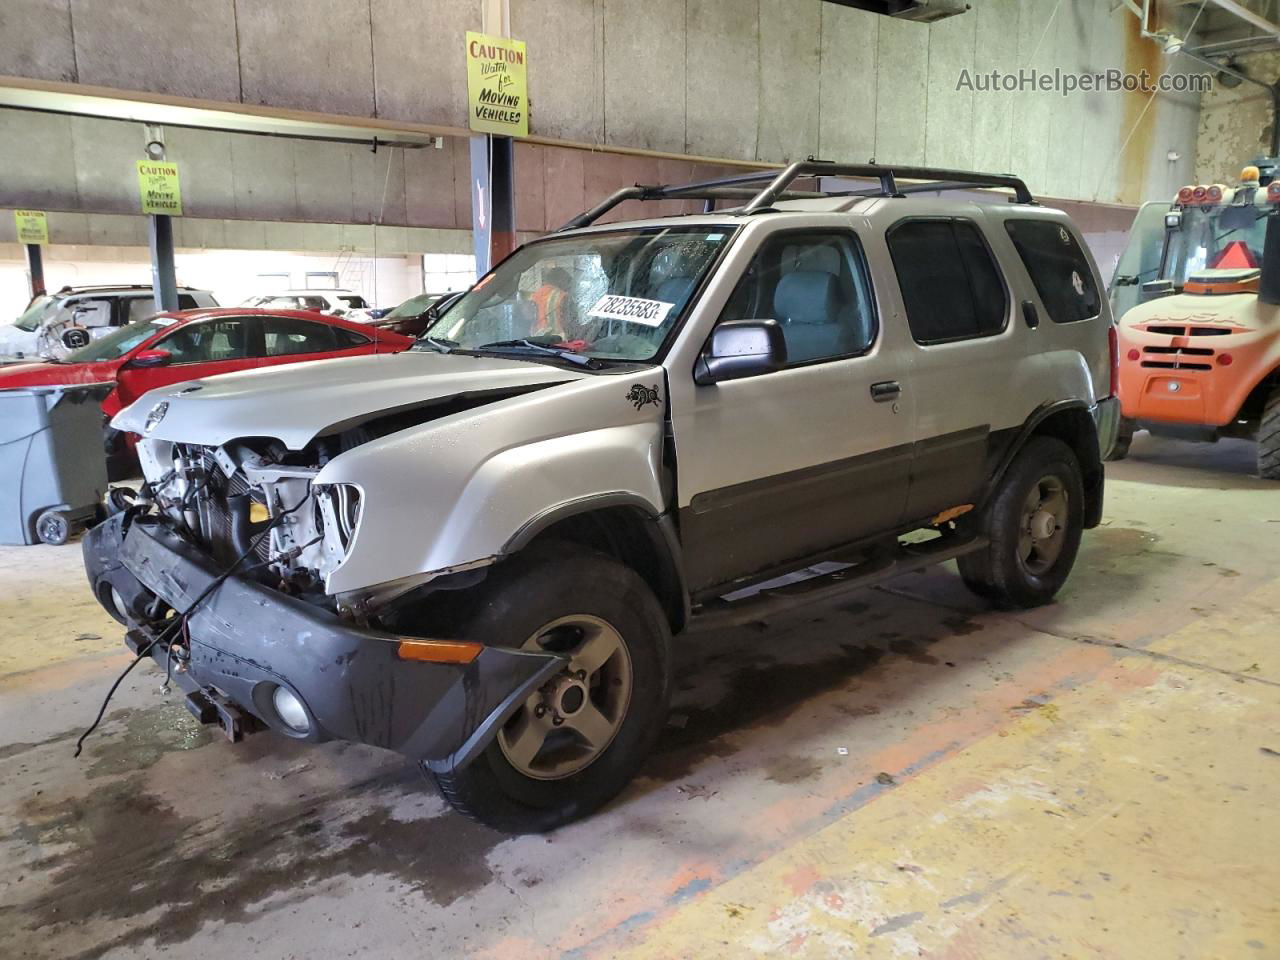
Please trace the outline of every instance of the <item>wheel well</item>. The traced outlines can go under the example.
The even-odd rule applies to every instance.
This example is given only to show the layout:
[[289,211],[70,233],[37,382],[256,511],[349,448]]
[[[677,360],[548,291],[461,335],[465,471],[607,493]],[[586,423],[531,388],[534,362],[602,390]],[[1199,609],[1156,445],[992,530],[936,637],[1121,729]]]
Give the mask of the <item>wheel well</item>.
[[1026,436],[1049,436],[1060,440],[1073,449],[1080,464],[1086,500],[1085,519],[1086,528],[1096,527],[1101,520],[1103,488],[1103,468],[1100,456],[1096,425],[1092,416],[1087,410],[1080,407],[1070,407],[1050,414],[1035,424]]
[[1264,376],[1248,395],[1242,405],[1235,419],[1244,420],[1256,425],[1261,419],[1267,399],[1273,390],[1280,389],[1280,367]]
[[668,539],[660,527],[660,521],[635,506],[611,506],[574,514],[557,521],[539,532],[525,547],[554,540],[579,544],[602,552],[635,571],[650,587],[667,614],[673,633],[678,632],[685,624],[687,606],[682,576]]

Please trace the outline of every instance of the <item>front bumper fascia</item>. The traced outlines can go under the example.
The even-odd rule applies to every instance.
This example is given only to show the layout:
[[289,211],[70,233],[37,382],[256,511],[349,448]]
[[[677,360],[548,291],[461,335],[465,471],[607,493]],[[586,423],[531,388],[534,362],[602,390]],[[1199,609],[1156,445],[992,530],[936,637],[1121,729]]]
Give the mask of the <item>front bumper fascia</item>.
[[[201,691],[218,702],[229,702],[283,735],[314,741],[341,739],[386,748],[441,769],[460,768],[479,754],[526,697],[564,667],[559,657],[486,646],[470,664],[448,664],[401,660],[397,654],[400,636],[347,623],[324,610],[248,579],[234,576],[225,580],[195,610],[188,620],[188,655],[176,680],[187,693]],[[133,649],[158,635],[165,622],[153,619],[156,597],[176,611],[183,611],[222,573],[211,558],[164,522],[119,513],[88,532],[82,542],[86,571],[94,593],[110,612],[112,587],[126,608]],[[274,687],[283,686],[303,700],[312,723],[304,737],[284,725],[270,705]],[[155,645],[151,656],[168,670],[168,652]]]

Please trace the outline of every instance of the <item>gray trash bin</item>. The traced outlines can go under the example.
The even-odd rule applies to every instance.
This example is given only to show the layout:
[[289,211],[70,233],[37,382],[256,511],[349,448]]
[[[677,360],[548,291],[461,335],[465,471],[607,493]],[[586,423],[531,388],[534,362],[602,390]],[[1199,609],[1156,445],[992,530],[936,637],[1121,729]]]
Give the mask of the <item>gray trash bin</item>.
[[56,387],[33,387],[0,391],[0,544],[61,543],[96,515],[108,488],[101,402],[111,388],[109,384]]

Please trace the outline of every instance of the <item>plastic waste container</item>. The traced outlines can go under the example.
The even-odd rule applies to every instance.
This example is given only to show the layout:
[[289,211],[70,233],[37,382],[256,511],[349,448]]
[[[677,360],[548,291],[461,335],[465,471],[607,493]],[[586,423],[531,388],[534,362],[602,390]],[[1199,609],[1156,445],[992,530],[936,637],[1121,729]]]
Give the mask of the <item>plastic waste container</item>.
[[74,531],[96,518],[108,488],[101,402],[112,386],[108,384],[23,388],[0,391],[0,544],[65,543]]

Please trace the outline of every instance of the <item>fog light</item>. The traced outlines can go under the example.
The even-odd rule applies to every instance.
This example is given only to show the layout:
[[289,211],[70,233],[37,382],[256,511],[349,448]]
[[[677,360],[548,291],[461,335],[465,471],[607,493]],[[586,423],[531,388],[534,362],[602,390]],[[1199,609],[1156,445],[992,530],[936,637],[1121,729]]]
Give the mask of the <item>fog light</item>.
[[1222,366],[1228,366],[1232,364],[1233,360],[1233,356],[1229,353],[1220,353],[1216,359],[1218,364]]
[[1137,361],[1140,357],[1140,352],[1136,349],[1130,349],[1127,354],[1127,359],[1130,361]]
[[309,732],[310,722],[307,712],[300,699],[288,690],[282,687],[276,687],[272,694],[272,704],[278,716],[287,727],[296,733],[305,734]]
[[119,619],[127,619],[128,613],[128,608],[125,600],[113,584],[110,588],[110,600]]

